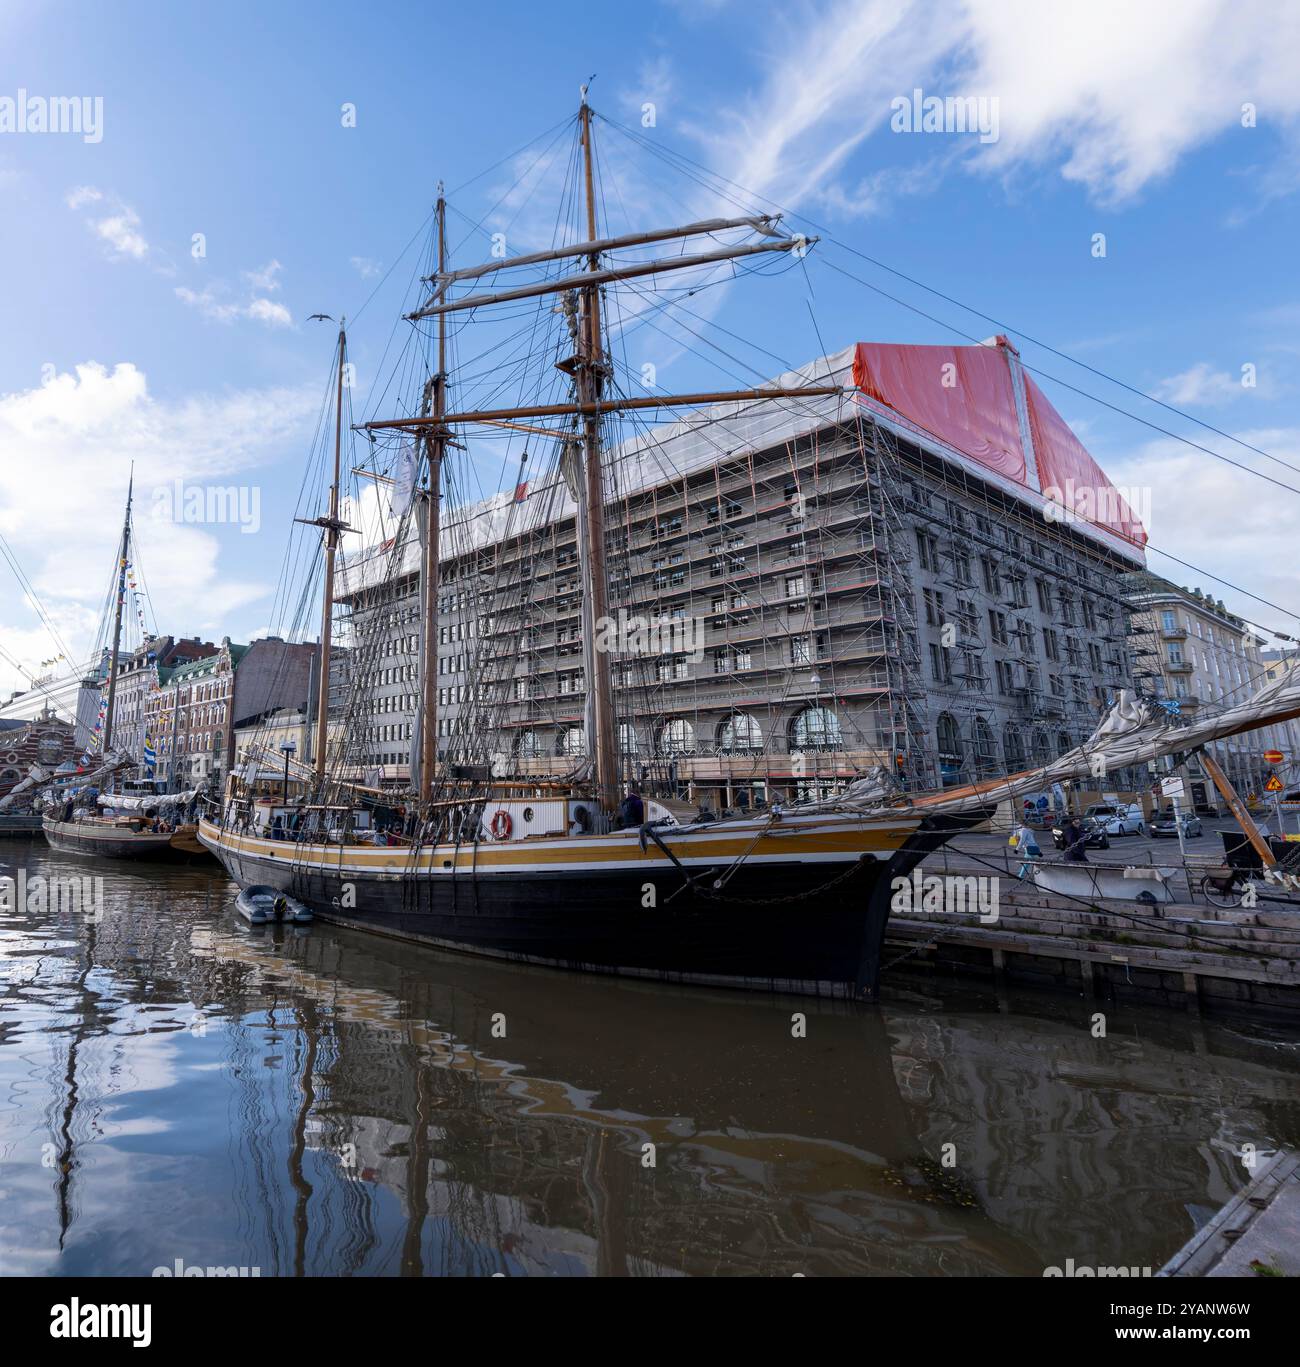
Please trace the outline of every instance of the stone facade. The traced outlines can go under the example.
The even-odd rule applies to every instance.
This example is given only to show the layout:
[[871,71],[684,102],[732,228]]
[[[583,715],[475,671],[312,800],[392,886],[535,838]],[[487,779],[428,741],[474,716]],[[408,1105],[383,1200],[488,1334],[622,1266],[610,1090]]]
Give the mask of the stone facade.
[[188,784],[229,774],[235,755],[235,727],[243,720],[283,706],[305,707],[316,645],[287,643],[275,637],[238,646],[225,637],[215,653],[168,670],[147,704],[147,722],[157,758],[157,774]]
[[192,638],[177,639],[170,636],[148,637],[134,652],[120,658],[114,708],[113,748],[130,754],[137,759],[143,759],[148,717],[148,700],[164,678],[179,666],[216,655],[218,646]]
[[[1131,640],[1136,678],[1143,691],[1153,694],[1190,718],[1215,712],[1241,702],[1266,682],[1269,672],[1259,653],[1264,641],[1239,617],[1228,611],[1222,601],[1148,573],[1133,575],[1124,582],[1131,614]],[[1292,747],[1287,726],[1267,728],[1211,743],[1208,749],[1239,793],[1261,795],[1270,767],[1263,761],[1263,751],[1275,748],[1286,750]],[[1195,757],[1187,767],[1195,804],[1206,807],[1223,806]]]

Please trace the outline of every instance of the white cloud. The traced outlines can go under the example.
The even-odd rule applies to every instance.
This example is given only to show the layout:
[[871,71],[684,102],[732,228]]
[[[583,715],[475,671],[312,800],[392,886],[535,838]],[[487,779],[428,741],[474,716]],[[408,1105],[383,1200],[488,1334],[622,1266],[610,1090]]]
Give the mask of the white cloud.
[[275,327],[283,327],[292,326],[292,317],[288,309],[281,303],[264,298],[255,298],[247,306],[245,312],[248,317]]
[[[1300,127],[1300,83],[1294,80],[1295,53],[1300,49],[1300,7],[1255,0],[1094,0],[1086,5],[1043,4],[1040,0],[968,0],[939,17],[919,0],[846,0],[819,10],[797,9],[775,27],[752,94],[735,111],[695,124],[694,135],[709,148],[713,168],[751,190],[795,207],[825,202],[845,211],[872,212],[880,203],[869,179],[854,191],[835,183],[863,139],[888,124],[891,100],[920,88],[926,96],[990,96],[999,102],[999,139],[986,145],[966,134],[946,134],[964,167],[1004,175],[1049,164],[1101,203],[1122,203],[1168,172],[1189,152],[1217,137],[1237,138],[1243,163],[1242,197],[1266,200],[1296,189]],[[1266,153],[1270,129],[1281,132],[1291,150],[1278,159]],[[1242,106],[1256,107],[1258,128],[1242,127]],[[926,188],[924,178],[893,187],[899,194]],[[899,135],[919,143],[945,141],[945,135]]]
[[351,264],[363,279],[369,279],[378,275],[381,269],[381,263],[371,258],[358,256],[350,257]]
[[750,190],[788,204],[816,202],[857,146],[889,119],[891,98],[912,87],[912,73],[931,70],[950,49],[961,25],[936,24],[908,0],[850,0],[815,13],[800,9],[773,26],[760,80],[748,100],[717,119],[718,129],[695,125],[695,134],[710,150],[712,165],[729,179]]
[[70,209],[77,211],[94,204],[109,211],[100,216],[91,213],[85,220],[90,230],[108,248],[110,256],[117,258],[127,257],[136,260],[145,260],[150,254],[150,245],[140,231],[141,221],[137,213],[114,196],[90,185],[73,188],[65,197],[65,202]]
[[[109,368],[89,361],[35,389],[0,396],[0,527],[62,635],[80,659],[89,652],[107,587],[129,472],[134,461],[139,559],[159,629],[179,634],[201,632],[213,640],[232,628],[231,614],[270,595],[270,586],[247,576],[241,561],[221,566],[222,541],[229,534],[245,557],[255,538],[233,529],[176,522],[163,517],[165,495],[179,478],[189,484],[257,484],[257,471],[300,445],[320,402],[315,390],[262,389],[165,401],[151,397],[145,375],[129,362]],[[53,654],[56,648],[13,592],[0,595],[0,639],[30,667]],[[25,685],[0,664],[0,692]],[[278,535],[264,515],[260,535]]]
[[287,307],[278,301],[257,297],[244,301],[233,301],[225,296],[224,286],[210,285],[198,292],[182,286],[176,287],[174,292],[179,299],[211,320],[227,324],[243,319],[257,321],[271,327],[290,327],[293,323],[292,315]]
[[1160,381],[1153,391],[1157,397],[1177,406],[1189,405],[1212,406],[1224,404],[1259,391],[1259,387],[1253,390],[1244,386],[1242,374],[1218,371],[1208,362],[1200,362],[1185,371]]
[[1226,133],[1241,139],[1242,157],[1254,155],[1260,131],[1242,128],[1242,104],[1255,104],[1263,122],[1295,128],[1300,115],[1300,89],[1294,79],[1295,54],[1300,43],[1300,9],[1263,0],[1167,0],[1135,6],[1120,0],[1094,0],[1086,6],[1041,5],[1023,0],[968,0],[971,86],[1000,100],[1001,139],[987,150],[993,166],[1056,160],[1064,177],[1082,183],[1101,201],[1123,201],[1166,173],[1193,148]]
[[281,263],[274,259],[261,268],[251,271],[243,272],[244,278],[253,286],[254,290],[266,293],[275,292],[281,288],[277,278],[282,268]]
[[[1267,484],[1240,469],[1188,449],[1178,441],[1163,438],[1142,446],[1131,458],[1106,460],[1106,471],[1116,487],[1151,490],[1151,544],[1194,566],[1204,566],[1229,583],[1240,584],[1294,615],[1284,616],[1201,572],[1181,566],[1159,554],[1149,553],[1149,568],[1177,582],[1200,587],[1224,599],[1230,609],[1258,623],[1295,634],[1300,618],[1300,574],[1294,562],[1294,528],[1300,509],[1300,496]],[[1300,428],[1239,431],[1242,440],[1300,467]],[[1200,443],[1285,484],[1300,488],[1300,476],[1212,435],[1201,435]]]

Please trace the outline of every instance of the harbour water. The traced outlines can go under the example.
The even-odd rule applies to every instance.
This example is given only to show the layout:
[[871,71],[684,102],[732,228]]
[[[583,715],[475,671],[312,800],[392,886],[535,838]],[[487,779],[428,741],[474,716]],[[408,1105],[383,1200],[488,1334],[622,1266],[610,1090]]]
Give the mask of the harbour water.
[[[1224,1022],[1089,998],[930,985],[917,975],[890,977],[880,1011],[583,977],[459,958],[329,926],[251,928],[234,913],[234,887],[214,868],[79,861],[54,855],[40,843],[4,842],[0,876],[27,876],[0,914],[0,1273],[134,1275],[202,1269],[246,1275],[1042,1275],[1049,1268],[1157,1268],[1251,1176],[1246,1159],[1300,1141],[1300,1034],[1256,1021]],[[77,907],[47,894],[59,879],[102,877],[102,899]]]

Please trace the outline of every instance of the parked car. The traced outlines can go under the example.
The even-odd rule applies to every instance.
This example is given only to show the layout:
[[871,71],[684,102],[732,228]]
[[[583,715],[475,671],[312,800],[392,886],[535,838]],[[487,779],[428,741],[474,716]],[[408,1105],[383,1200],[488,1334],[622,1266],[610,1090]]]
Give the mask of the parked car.
[[[1085,835],[1084,847],[1089,848],[1109,849],[1110,839],[1104,824],[1086,816],[1083,819]],[[1054,844],[1057,850],[1064,850],[1066,846],[1064,827],[1060,818],[1053,824],[1052,835]]]
[[1184,839],[1201,837],[1204,833],[1200,817],[1192,813],[1183,812],[1177,820],[1172,810],[1158,814],[1153,820],[1150,826],[1151,838],[1178,837],[1178,820],[1181,820]]
[[1146,832],[1146,825],[1141,806],[1137,804],[1092,804],[1084,812],[1084,821],[1093,820],[1102,825],[1109,836],[1122,836],[1128,834],[1143,836]]

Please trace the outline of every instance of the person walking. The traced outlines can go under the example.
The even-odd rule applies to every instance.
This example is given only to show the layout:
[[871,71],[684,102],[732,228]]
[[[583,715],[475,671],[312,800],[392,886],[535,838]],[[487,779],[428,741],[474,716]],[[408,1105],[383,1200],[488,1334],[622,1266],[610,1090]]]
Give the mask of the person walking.
[[1034,862],[1042,857],[1042,851],[1032,829],[1023,821],[1012,833],[1009,844],[1016,849],[1023,860],[1015,876],[1022,881],[1030,876]]

